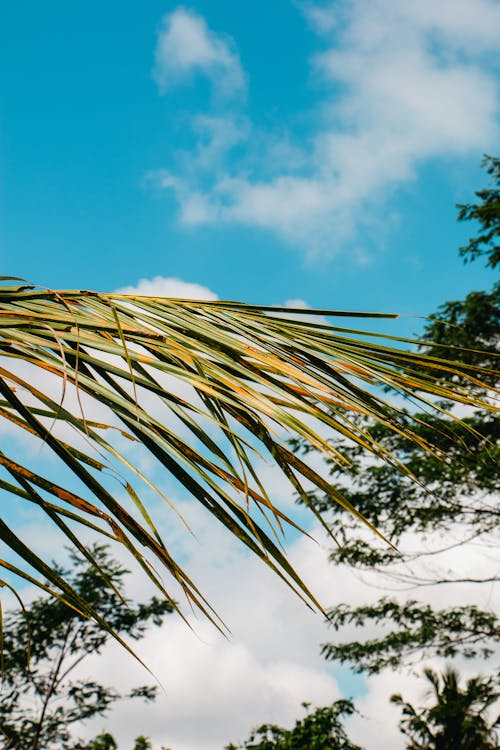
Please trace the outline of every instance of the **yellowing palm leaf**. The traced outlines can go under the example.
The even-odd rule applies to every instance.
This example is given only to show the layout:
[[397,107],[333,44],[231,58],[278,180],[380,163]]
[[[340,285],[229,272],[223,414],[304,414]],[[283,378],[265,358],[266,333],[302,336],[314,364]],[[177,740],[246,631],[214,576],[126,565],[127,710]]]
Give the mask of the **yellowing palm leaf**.
[[[496,411],[491,398],[481,397],[481,373],[472,367],[462,368],[460,381],[449,361],[403,349],[409,340],[377,334],[311,322],[311,316],[397,318],[392,314],[307,310],[307,318],[299,318],[303,310],[245,305],[232,302],[211,302],[77,291],[54,292],[4,278],[0,290],[0,418],[39,439],[79,480],[84,492],[60,486],[0,450],[0,487],[24,502],[35,502],[81,552],[91,559],[74,529],[77,522],[125,545],[165,596],[171,597],[151,561],[161,564],[182,588],[190,602],[215,621],[215,614],[191,579],[170,554],[145,503],[127,480],[122,483],[136,511],[117,500],[104,479],[105,470],[117,465],[168,499],[123,448],[123,436],[146,449],[190,494],[313,606],[319,606],[280,548],[279,539],[287,524],[296,525],[273,503],[254,466],[258,449],[277,465],[291,486],[306,502],[310,485],[321,487],[357,516],[357,511],[316,471],[287,447],[286,439],[299,436],[320,449],[326,457],[341,464],[346,460],[331,447],[328,436],[337,431],[388,461],[394,461],[361,426],[359,415],[368,416],[417,441],[400,408],[386,400],[382,388],[425,403],[431,410],[436,397]],[[43,586],[89,616],[97,616],[53,567],[31,549],[4,520],[0,520],[0,539],[25,562],[21,568],[3,559],[0,565],[30,581],[36,580],[25,565],[48,581]],[[78,399],[73,409],[66,406],[68,393]],[[54,379],[59,383],[60,395],[52,396]],[[263,513],[258,523],[255,508]]]

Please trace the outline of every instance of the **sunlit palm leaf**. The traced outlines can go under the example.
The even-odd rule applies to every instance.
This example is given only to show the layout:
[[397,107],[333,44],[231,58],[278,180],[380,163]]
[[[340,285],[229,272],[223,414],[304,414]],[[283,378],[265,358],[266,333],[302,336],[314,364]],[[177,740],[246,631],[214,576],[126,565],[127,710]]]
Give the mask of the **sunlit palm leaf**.
[[[339,432],[388,461],[396,462],[363,427],[359,415],[368,416],[422,444],[397,406],[388,403],[387,390],[412,398],[432,409],[437,398],[495,410],[491,396],[486,404],[479,394],[483,373],[472,367],[462,367],[460,380],[448,361],[404,349],[409,340],[373,334],[311,322],[310,316],[393,318],[397,315],[332,311],[303,311],[226,302],[210,302],[76,291],[54,292],[4,280],[0,290],[0,418],[39,438],[59,458],[86,489],[84,493],[58,485],[0,451],[0,465],[10,477],[0,479],[0,487],[24,502],[36,503],[82,553],[89,557],[75,530],[74,521],[125,545],[166,597],[172,598],[151,560],[161,563],[181,587],[190,602],[215,621],[217,617],[193,582],[168,552],[149,509],[127,479],[121,481],[132,505],[130,510],[115,498],[103,476],[111,469],[116,477],[132,473],[169,502],[164,493],[136,465],[121,445],[125,436],[141,445],[203,506],[312,605],[318,604],[280,550],[279,539],[286,525],[294,522],[274,505],[255,469],[257,450],[276,463],[295,491],[307,502],[307,490],[318,485],[357,516],[357,511],[316,472],[286,446],[286,439],[299,436],[319,448],[326,457],[342,465],[346,460],[328,443],[332,432]],[[0,539],[48,582],[44,584],[82,612],[94,615],[59,574],[1,522]],[[110,413],[106,423],[93,419],[89,402]],[[60,381],[60,396],[51,397],[46,378]],[[81,404],[72,410],[66,406],[68,391],[76,392]],[[60,436],[60,425],[68,426],[77,439]],[[0,560],[0,564],[12,571],[12,563]],[[31,580],[25,569],[14,570]],[[431,443],[425,443],[426,450],[437,451]],[[120,435],[121,443],[108,435]],[[254,510],[262,512],[258,523]]]

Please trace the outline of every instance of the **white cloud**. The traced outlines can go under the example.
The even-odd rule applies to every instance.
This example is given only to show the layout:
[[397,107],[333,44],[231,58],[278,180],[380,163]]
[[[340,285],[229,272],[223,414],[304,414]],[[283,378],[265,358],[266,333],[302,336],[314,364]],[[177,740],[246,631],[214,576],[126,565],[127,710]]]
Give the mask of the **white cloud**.
[[[419,167],[433,159],[479,156],[498,142],[499,92],[491,60],[497,49],[497,30],[500,26],[500,5],[488,0],[479,3],[419,0],[396,4],[390,0],[359,0],[347,3],[307,4],[302,8],[312,27],[321,34],[323,50],[310,61],[323,98],[307,141],[292,138],[289,133],[262,135],[257,128],[225,126],[209,147],[211,176],[203,172],[200,145],[162,184],[173,190],[180,207],[180,221],[188,225],[217,225],[234,224],[257,227],[274,233],[292,245],[298,245],[309,254],[334,255],[348,239],[351,243],[364,222],[374,232],[387,231],[386,223],[376,221],[398,185],[417,178]],[[246,153],[228,166],[225,160],[236,139],[240,144],[246,140]],[[280,140],[295,157],[289,161],[272,159]],[[367,257],[364,252],[358,259],[362,265]]]
[[[210,750],[247,737],[251,728],[267,721],[290,727],[302,714],[301,703],[304,699],[317,706],[327,705],[341,696],[334,671],[320,656],[319,643],[359,634],[353,626],[338,634],[326,626],[321,616],[306,609],[278,578],[252,557],[196,504],[184,501],[180,507],[198,539],[189,538],[183,529],[168,522],[168,539],[175,555],[181,550],[193,578],[217,609],[233,633],[227,641],[204,622],[194,622],[194,634],[175,616],[169,617],[161,629],[153,630],[137,647],[165,688],[153,706],[129,703],[115,709],[106,720],[98,719],[81,728],[87,737],[108,726],[124,746],[130,746],[133,737],[142,732],[150,734],[156,747],[164,744],[177,750]],[[420,705],[425,684],[413,674],[386,671],[366,682],[367,693],[355,701],[362,715],[349,721],[351,739],[372,750],[402,750],[404,741],[397,728],[399,712],[387,699],[396,691]],[[328,543],[317,527],[311,529],[321,544],[302,537],[287,544],[290,560],[325,606],[344,601],[359,604],[375,601],[381,595],[376,586],[361,580],[348,567],[331,565],[327,559]],[[119,682],[122,689],[149,681],[139,667],[113,646],[82,669],[102,682]],[[423,598],[441,607],[460,602],[489,607],[488,593],[473,584],[457,591],[455,587],[437,587],[424,591]],[[468,571],[484,570],[486,563],[479,550],[468,546],[447,559],[451,564],[460,557]],[[483,665],[461,660],[458,669],[467,676],[477,673]],[[137,575],[130,596],[145,597],[143,581]],[[444,661],[432,658],[424,663],[441,669]],[[283,482],[274,477],[278,495]],[[374,625],[365,635],[373,635],[377,629]],[[396,598],[407,599],[405,591]]]
[[348,733],[351,740],[370,750],[401,750],[405,747],[404,738],[397,727],[402,713],[399,708],[388,701],[391,694],[400,693],[408,700],[415,701],[416,706],[420,704],[422,685],[408,674],[400,674],[396,675],[392,672],[386,672],[368,680],[369,689],[366,695],[360,700],[356,701],[356,707],[360,713],[347,723]]
[[194,74],[205,76],[211,81],[215,94],[224,98],[244,93],[246,85],[238,54],[231,39],[209,29],[204,18],[195,12],[182,7],[179,7],[163,18],[161,29],[158,37],[155,58],[154,76],[162,93]]
[[[212,750],[232,740],[244,739],[253,726],[268,720],[290,725],[301,713],[301,702],[306,699],[317,705],[326,705],[341,696],[334,676],[319,654],[318,643],[328,633],[322,617],[309,611],[273,573],[242,550],[241,545],[194,503],[181,503],[181,509],[199,540],[190,539],[176,524],[177,535],[172,541],[172,525],[168,529],[175,553],[180,545],[194,579],[230,627],[233,634],[227,640],[204,622],[194,622],[195,632],[190,631],[178,618],[170,616],[160,630],[153,630],[139,645],[140,652],[165,687],[166,694],[161,693],[155,706],[145,707],[139,702],[118,707],[105,722],[100,718],[81,729],[89,737],[106,725],[126,747],[139,732],[150,734],[156,746],[166,745],[177,750]],[[92,674],[95,679],[112,682],[119,679],[122,689],[149,681],[141,668],[130,660],[124,669],[124,655],[112,645],[104,654],[85,666],[83,672]],[[292,560],[315,588],[317,581],[331,580],[332,569],[327,562],[325,550],[310,540],[299,540],[291,545]],[[144,597],[144,588],[137,579],[135,596]]]
[[[300,321],[314,323],[322,325],[328,325],[328,321],[323,315],[310,315],[299,313],[293,313],[288,317],[294,318]],[[293,298],[286,300],[284,307],[305,310],[310,309],[310,305],[304,300],[300,298]]]
[[186,299],[213,300],[217,300],[218,296],[207,287],[191,282],[186,282],[180,279],[173,277],[163,277],[158,275],[150,279],[140,279],[135,285],[125,286],[115,291],[120,294],[133,294],[149,296],[159,296]]

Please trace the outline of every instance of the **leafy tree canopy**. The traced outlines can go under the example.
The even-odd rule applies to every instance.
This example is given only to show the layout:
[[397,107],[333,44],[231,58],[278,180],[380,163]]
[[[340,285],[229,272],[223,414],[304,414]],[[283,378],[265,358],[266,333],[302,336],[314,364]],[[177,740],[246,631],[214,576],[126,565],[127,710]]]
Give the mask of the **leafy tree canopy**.
[[[345,731],[342,721],[343,717],[352,715],[355,710],[353,704],[347,700],[339,700],[330,706],[316,709],[307,714],[305,718],[297,721],[292,729],[287,729],[271,724],[265,724],[254,730],[247,741],[239,745],[229,744],[225,750],[363,750],[359,746],[351,743]],[[303,706],[308,709],[310,705],[304,702]]]
[[[110,734],[106,732],[99,735],[90,742],[91,743],[81,748],[81,750],[119,750],[119,747],[114,737]],[[133,750],[153,750],[153,746],[151,740],[142,734],[135,739]],[[163,747],[159,750],[169,750],[171,748]]]
[[[118,700],[136,698],[154,700],[156,693],[156,686],[139,686],[124,694],[91,678],[75,677],[76,671],[81,674],[80,664],[91,654],[99,654],[111,636],[93,620],[86,618],[60,600],[40,596],[28,605],[25,611],[18,610],[7,613],[3,625],[4,672],[0,706],[0,747],[4,750],[75,750],[86,747],[72,737],[71,728],[77,722],[103,715]],[[151,625],[159,626],[173,609],[170,603],[155,596],[143,603],[134,604],[126,599],[123,592],[124,578],[128,571],[111,558],[106,547],[99,544],[92,549],[93,557],[99,564],[100,572],[84,558],[74,552],[70,552],[71,566],[64,573],[76,591],[87,600],[98,613],[108,621],[114,631],[134,640],[142,638]],[[114,750],[113,737],[105,733],[95,740],[91,750]]]
[[408,739],[407,750],[498,750],[496,727],[500,726],[500,717],[492,722],[488,719],[487,711],[498,699],[498,682],[493,678],[474,677],[468,680],[464,689],[460,687],[458,672],[449,668],[442,676],[430,669],[425,669],[424,674],[431,686],[431,695],[435,702],[429,707],[418,710],[399,695],[393,695],[391,700],[402,707],[403,716],[400,727]]
[[374,604],[355,607],[342,603],[332,608],[328,616],[336,631],[349,623],[361,627],[369,623],[384,625],[387,631],[384,635],[376,638],[345,642],[336,640],[323,644],[321,651],[327,660],[350,664],[358,672],[377,673],[388,667],[397,668],[405,661],[421,659],[423,652],[445,657],[453,657],[459,654],[467,658],[488,657],[493,653],[493,645],[500,640],[498,617],[492,612],[484,611],[473,605],[467,605],[436,609],[428,604],[412,599],[402,603],[394,599],[383,597]]
[[100,734],[89,743],[86,750],[118,750],[118,746],[113,736],[109,733],[105,732]]
[[[437,312],[430,316],[430,320],[424,329],[422,349],[431,356],[444,358],[452,362],[459,362],[480,367],[483,379],[490,385],[496,385],[498,377],[498,358],[500,351],[500,282],[493,286],[491,292],[479,291],[471,291],[464,300],[446,302],[438,308]],[[435,377],[437,372],[426,371]]]
[[483,165],[493,181],[493,187],[475,192],[480,202],[476,203],[459,205],[459,220],[476,220],[480,226],[480,233],[469,240],[468,244],[460,249],[460,254],[467,260],[472,261],[480,257],[485,257],[489,266],[494,269],[500,262],[500,158],[484,156]]

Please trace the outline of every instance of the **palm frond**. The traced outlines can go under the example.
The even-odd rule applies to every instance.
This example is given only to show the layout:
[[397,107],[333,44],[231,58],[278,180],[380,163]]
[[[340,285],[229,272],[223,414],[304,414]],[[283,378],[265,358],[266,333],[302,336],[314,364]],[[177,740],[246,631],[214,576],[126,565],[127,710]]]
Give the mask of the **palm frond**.
[[[400,406],[388,400],[387,391],[412,399],[429,409],[442,409],[437,399],[497,411],[492,390],[486,399],[482,378],[491,382],[490,374],[471,366],[453,367],[448,360],[419,353],[412,340],[326,324],[321,316],[336,318],[392,319],[398,315],[253,306],[234,302],[212,302],[78,291],[51,291],[3,277],[0,287],[0,419],[35,437],[62,462],[83,489],[59,485],[0,450],[0,465],[8,476],[0,479],[0,488],[14,495],[20,503],[35,503],[80,551],[89,557],[75,529],[78,523],[125,546],[164,595],[174,601],[153,561],[169,572],[191,603],[216,623],[220,623],[208,602],[169,551],[158,530],[158,519],[127,478],[121,481],[130,503],[119,502],[105,477],[111,472],[117,477],[135,474],[138,481],[170,503],[155,472],[156,482],[142,471],[123,444],[141,446],[199,503],[313,607],[320,606],[287,559],[279,543],[287,525],[296,525],[272,500],[254,465],[261,454],[281,470],[293,490],[307,502],[310,486],[318,486],[358,517],[358,512],[319,473],[291,451],[286,440],[295,437],[307,441],[340,466],[348,461],[331,446],[328,438],[337,432],[387,461],[397,462],[366,430],[360,417],[369,417],[412,440],[422,442]],[[1,521],[0,539],[46,582],[41,584],[87,615],[94,616],[58,572]],[[0,565],[30,580],[36,580],[26,570],[1,559]],[[430,441],[424,449],[438,452]],[[54,395],[54,382],[58,382],[59,395]]]

